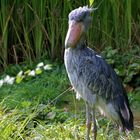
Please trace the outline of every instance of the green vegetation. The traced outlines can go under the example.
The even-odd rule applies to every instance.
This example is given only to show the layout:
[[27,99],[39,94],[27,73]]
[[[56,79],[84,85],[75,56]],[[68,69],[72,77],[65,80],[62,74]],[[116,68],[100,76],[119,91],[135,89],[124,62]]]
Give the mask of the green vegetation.
[[[0,89],[1,92],[0,97],[0,139],[5,140],[10,139],[14,140],[21,139],[29,140],[38,139],[42,140],[51,139],[56,139],[60,140],[65,139],[84,139],[86,127],[85,126],[85,112],[84,105],[83,101],[76,101],[75,97],[75,93],[72,92],[66,75],[66,72],[63,65],[58,65],[58,63],[52,65],[52,69],[47,71],[43,70],[41,74],[34,76],[28,76],[19,83],[14,83],[11,85],[4,84]],[[139,137],[139,132],[137,129],[132,133],[127,136],[124,134],[119,135],[117,127],[114,126],[114,124],[104,117],[97,114],[98,130],[98,140],[106,139],[115,140],[117,136],[119,140],[120,139],[125,139],[134,140]],[[139,94],[130,94],[129,96],[131,104],[134,109],[138,108],[140,102],[140,98]],[[7,69],[10,71],[11,69],[14,74],[13,67]],[[17,67],[15,67],[16,72]],[[20,66],[19,65],[18,70]],[[139,126],[139,124],[136,125]]]
[[[1,0],[0,3],[0,139],[3,140],[57,140],[63,140],[84,139],[86,127],[85,126],[85,114],[84,103],[81,101],[79,102],[75,100],[75,93],[71,89],[63,63],[64,42],[68,24],[68,13],[73,9],[85,5],[91,5],[98,8],[93,15],[93,21],[88,36],[88,46],[102,54],[115,70],[122,80],[128,93],[130,103],[135,115],[135,130],[127,136],[124,134],[119,135],[117,129],[112,122],[101,116],[97,113],[98,135],[98,140],[111,140],[122,139],[135,140],[140,138],[140,122],[138,109],[140,105],[140,23],[140,1],[138,0],[87,0],[76,1],[64,0],[43,0],[39,1],[35,0]],[[37,63],[42,61],[42,62],[38,67]],[[44,64],[52,64],[52,68],[50,65],[44,65]]]
[[[0,5],[0,67],[5,69],[9,63],[15,63],[17,64],[21,62],[28,61],[28,64],[37,59],[39,60],[45,57],[50,58],[53,60],[57,59],[61,60],[63,56],[64,44],[65,36],[67,31],[68,13],[73,9],[77,7],[90,4],[88,0],[77,1],[77,2],[67,0],[63,1],[53,0],[42,0],[41,2],[36,0],[29,1],[27,0],[15,0],[11,1],[5,0],[1,0]],[[133,1],[129,0],[118,1],[112,0],[104,1],[96,0],[91,0],[90,5],[94,4],[93,5],[98,8],[93,15],[93,21],[92,25],[90,29],[88,41],[90,47],[97,46],[95,47],[98,51],[102,50],[108,46],[119,49],[122,52],[128,53],[133,50],[140,45],[139,35],[140,29],[139,20],[140,22],[140,1],[138,0]]]

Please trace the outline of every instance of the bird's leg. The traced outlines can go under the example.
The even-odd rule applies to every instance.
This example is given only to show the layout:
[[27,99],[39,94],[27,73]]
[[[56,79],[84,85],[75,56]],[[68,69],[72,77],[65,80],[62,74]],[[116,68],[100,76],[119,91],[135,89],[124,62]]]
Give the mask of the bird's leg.
[[91,110],[89,105],[88,104],[87,102],[86,105],[86,128],[87,126],[86,135],[86,140],[87,140],[91,139],[89,137],[91,126],[91,115],[90,117]]
[[123,127],[121,126],[119,126],[119,133],[121,134],[123,131]]
[[97,128],[95,116],[95,110],[93,108],[91,112],[92,116],[93,128],[92,129],[93,135],[94,133],[93,139],[96,140],[97,132]]

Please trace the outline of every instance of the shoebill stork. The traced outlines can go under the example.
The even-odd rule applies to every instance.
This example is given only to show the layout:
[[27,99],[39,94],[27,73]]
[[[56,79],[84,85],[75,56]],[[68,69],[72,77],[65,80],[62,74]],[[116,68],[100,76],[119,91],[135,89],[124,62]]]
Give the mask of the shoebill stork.
[[88,29],[91,22],[91,13],[95,10],[86,6],[85,6],[76,9],[70,12],[69,17],[69,25],[65,41],[65,50],[64,59],[66,70],[68,74],[69,79],[76,92],[78,98],[81,97],[85,101],[86,105],[86,124],[87,126],[86,139],[89,139],[89,135],[91,127],[91,122],[93,122],[93,126],[94,140],[96,139],[97,132],[95,116],[95,110],[97,107],[100,111],[102,113],[118,124],[119,127],[126,131],[130,131],[133,130],[133,115],[130,108],[127,95],[125,90],[123,86],[115,72],[107,62],[99,55],[93,50],[87,47],[86,40],[86,34]]

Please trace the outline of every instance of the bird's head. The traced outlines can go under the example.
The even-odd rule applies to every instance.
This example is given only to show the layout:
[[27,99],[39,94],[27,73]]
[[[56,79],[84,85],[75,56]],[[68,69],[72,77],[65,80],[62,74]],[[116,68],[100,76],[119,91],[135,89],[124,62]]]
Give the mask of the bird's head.
[[92,8],[88,8],[88,6],[83,6],[85,7],[80,7],[74,10],[69,13],[69,26],[65,41],[65,48],[72,47],[72,48],[76,47],[79,42],[80,42],[82,37],[84,36],[87,31],[89,26],[92,19],[91,17],[91,13],[96,9]]

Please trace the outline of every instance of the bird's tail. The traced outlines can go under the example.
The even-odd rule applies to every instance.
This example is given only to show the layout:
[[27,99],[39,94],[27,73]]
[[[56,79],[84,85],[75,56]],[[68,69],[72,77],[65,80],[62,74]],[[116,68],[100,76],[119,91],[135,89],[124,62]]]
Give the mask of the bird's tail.
[[122,123],[123,127],[126,131],[132,131],[134,129],[133,122],[133,115],[131,110],[130,107],[127,96],[125,95],[126,96],[121,96],[117,98],[117,102],[118,106],[117,109],[118,107],[118,112]]

